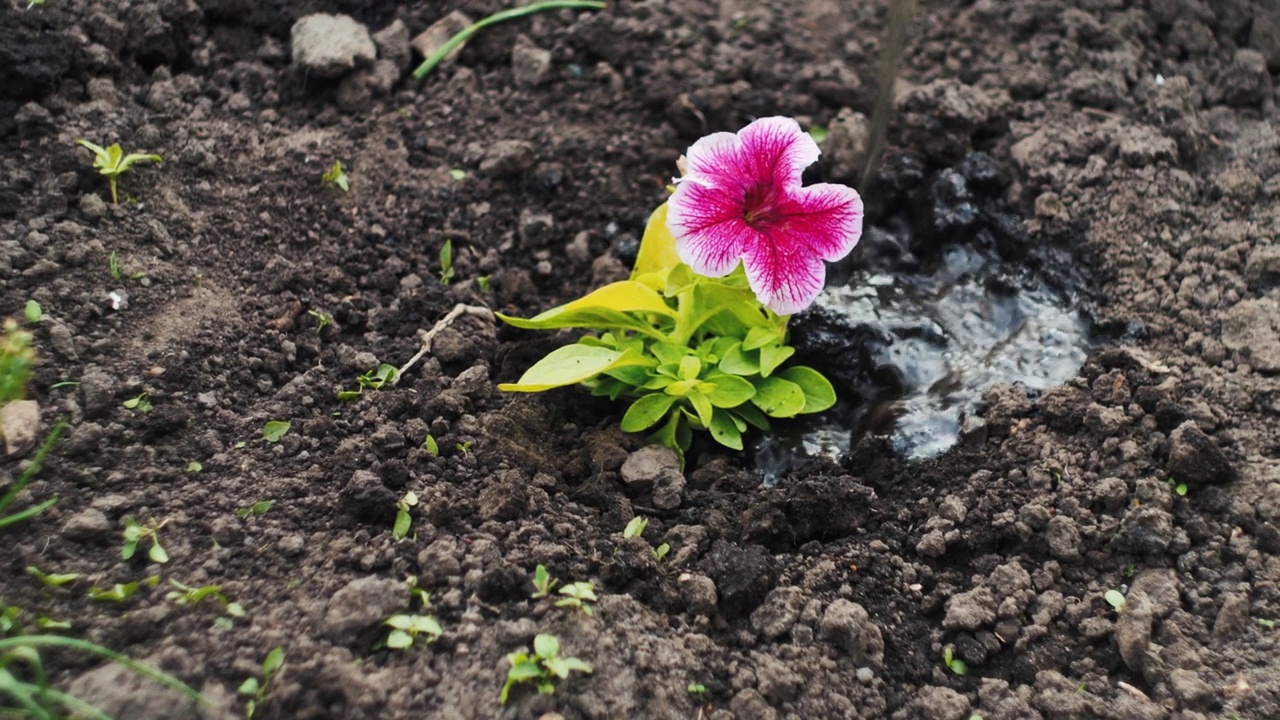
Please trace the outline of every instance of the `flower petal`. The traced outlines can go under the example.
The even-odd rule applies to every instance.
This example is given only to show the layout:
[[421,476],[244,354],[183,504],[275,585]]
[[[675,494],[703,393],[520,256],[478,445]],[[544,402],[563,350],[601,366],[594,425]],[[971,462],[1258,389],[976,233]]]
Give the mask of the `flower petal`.
[[791,315],[808,307],[822,290],[825,282],[825,266],[818,256],[792,245],[789,239],[773,237],[770,233],[757,233],[760,237],[747,246],[744,263],[749,284],[761,303],[779,315]]
[[826,261],[836,261],[845,257],[854,247],[862,236],[863,204],[857,192],[851,188],[835,184],[816,184],[794,190],[783,199],[769,225],[770,232],[798,253],[801,246]]
[[731,272],[741,259],[746,243],[752,239],[752,234],[742,217],[741,193],[711,186],[696,178],[688,177],[678,185],[667,206],[667,226],[676,240],[676,251],[681,261],[690,266],[695,272],[710,277],[721,277]]
[[803,170],[819,158],[821,151],[811,136],[803,131],[794,119],[785,117],[770,117],[756,120],[738,132],[737,137],[741,144],[745,176],[756,183],[771,179],[774,186],[784,191],[800,185]]
[[684,176],[682,180],[700,180],[713,187],[742,188],[749,180],[746,174],[749,168],[745,163],[741,143],[735,134],[727,132],[717,132],[699,139],[687,150]]

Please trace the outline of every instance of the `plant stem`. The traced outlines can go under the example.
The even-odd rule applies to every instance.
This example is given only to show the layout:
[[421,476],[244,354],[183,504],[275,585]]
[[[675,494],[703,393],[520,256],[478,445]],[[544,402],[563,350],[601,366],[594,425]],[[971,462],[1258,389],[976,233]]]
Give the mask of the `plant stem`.
[[118,205],[117,186],[117,180],[115,176],[111,176],[109,179],[109,184],[113,200],[113,204]]
[[559,9],[604,9],[607,3],[594,0],[548,0],[521,7],[501,11],[481,20],[457,33],[435,52],[423,61],[413,74],[414,78],[420,80],[430,73],[443,59],[473,36],[478,31],[494,24],[540,12]]
[[[28,485],[38,471],[53,445],[68,425],[64,418],[57,423],[33,458],[31,463],[18,479],[0,499],[0,512],[4,511],[14,500],[19,493]],[[41,505],[19,514],[0,519],[0,529],[6,525],[26,518],[33,514],[32,510],[38,512],[42,511],[53,503],[47,501]]]
[[179,692],[202,705],[207,705],[209,701],[200,693],[179,680],[161,671],[139,662],[129,657],[82,639],[50,635],[23,635],[11,638],[0,639],[0,654],[22,647],[56,646],[73,648],[101,656],[118,663],[141,675],[157,681]]

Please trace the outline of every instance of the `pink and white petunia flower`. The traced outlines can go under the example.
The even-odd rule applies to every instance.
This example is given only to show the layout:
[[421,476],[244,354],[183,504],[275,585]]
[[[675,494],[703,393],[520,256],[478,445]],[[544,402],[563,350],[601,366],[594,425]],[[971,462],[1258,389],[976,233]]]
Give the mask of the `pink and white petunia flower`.
[[756,120],[735,134],[722,131],[699,139],[687,151],[687,169],[668,203],[667,224],[676,240],[677,255],[697,273],[710,277],[724,277],[743,262],[749,283],[761,303],[780,315],[791,315],[809,306],[825,286],[825,261],[836,261],[846,256],[858,242],[862,231],[863,203],[855,189],[835,184],[801,185],[802,170],[820,157],[816,142],[791,118],[773,117]]

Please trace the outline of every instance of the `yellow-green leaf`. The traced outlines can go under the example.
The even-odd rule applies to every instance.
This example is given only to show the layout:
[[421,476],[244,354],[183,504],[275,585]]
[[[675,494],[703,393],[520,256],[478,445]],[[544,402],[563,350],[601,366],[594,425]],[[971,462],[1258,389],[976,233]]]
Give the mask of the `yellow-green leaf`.
[[778,376],[794,383],[801,388],[805,398],[805,405],[799,413],[803,414],[820,412],[831,408],[836,403],[836,395],[833,387],[829,380],[816,370],[805,366],[793,366],[777,374]]
[[632,274],[633,279],[640,275],[648,273],[663,273],[676,267],[680,262],[676,249],[676,240],[667,227],[667,206],[665,202],[651,214],[642,239]]
[[625,314],[630,312],[656,314],[671,317],[676,313],[666,303],[658,292],[643,283],[629,280],[610,284],[572,302],[548,310],[532,318],[524,319],[498,314],[499,318],[511,325],[527,329],[548,329],[568,327],[617,328],[635,329],[647,325],[641,320]]
[[756,394],[751,401],[767,415],[774,417],[785,418],[793,417],[801,412],[805,405],[805,395],[799,385],[776,376],[762,379],[755,383]]
[[527,370],[516,384],[501,384],[497,387],[502,391],[523,392],[538,392],[581,382],[613,368],[631,365],[649,365],[653,362],[630,350],[622,351],[601,347],[574,344],[556,349]]
[[667,413],[677,399],[673,396],[660,393],[644,395],[632,404],[622,419],[620,426],[624,432],[640,432],[658,423]]

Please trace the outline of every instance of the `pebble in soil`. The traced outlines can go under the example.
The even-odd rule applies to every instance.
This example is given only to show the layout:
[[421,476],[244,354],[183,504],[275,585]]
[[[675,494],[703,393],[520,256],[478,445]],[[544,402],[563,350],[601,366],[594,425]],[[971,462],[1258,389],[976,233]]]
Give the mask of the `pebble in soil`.
[[1062,282],[1048,278],[1074,274],[1054,271],[1046,257],[1027,235],[1020,217],[1004,198],[1005,182],[998,166],[986,155],[975,152],[957,166],[928,175],[911,158],[900,158],[881,175],[880,222],[869,225],[854,260],[847,268],[834,268],[830,283],[811,309],[793,319],[792,339],[801,358],[830,376],[842,400],[837,409],[814,420],[797,422],[757,444],[756,463],[772,481],[798,460],[818,456],[839,457],[867,434],[886,437],[898,453],[913,460],[939,456],[959,441],[967,418],[975,416],[988,389],[999,384],[1020,384],[1033,394],[1070,380],[1082,365],[1089,346],[1089,323]]

